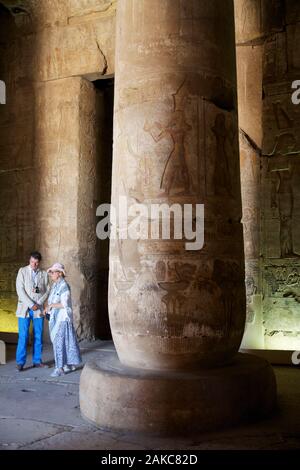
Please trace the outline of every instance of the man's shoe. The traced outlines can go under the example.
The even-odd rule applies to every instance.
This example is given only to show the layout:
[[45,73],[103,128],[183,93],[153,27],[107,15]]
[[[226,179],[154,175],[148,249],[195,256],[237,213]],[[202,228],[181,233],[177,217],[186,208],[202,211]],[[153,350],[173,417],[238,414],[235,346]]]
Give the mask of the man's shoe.
[[32,367],[41,368],[48,368],[50,367],[46,364],[42,363],[37,363],[32,365],[34,366]]
[[24,370],[24,366],[20,364],[16,364],[18,365],[16,367],[18,372],[20,372]]

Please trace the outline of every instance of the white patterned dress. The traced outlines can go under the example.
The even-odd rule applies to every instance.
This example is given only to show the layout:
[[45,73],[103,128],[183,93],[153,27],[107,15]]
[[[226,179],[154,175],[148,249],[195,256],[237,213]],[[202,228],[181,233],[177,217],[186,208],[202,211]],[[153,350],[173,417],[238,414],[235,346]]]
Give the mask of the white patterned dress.
[[66,365],[76,365],[81,363],[81,357],[76,334],[73,324],[73,317],[71,297],[70,287],[62,277],[58,282],[54,283],[51,289],[48,299],[48,305],[53,304],[61,303],[64,308],[52,308],[50,312],[50,319],[49,323],[50,337],[53,344],[53,347],[55,363],[56,368],[62,368]]

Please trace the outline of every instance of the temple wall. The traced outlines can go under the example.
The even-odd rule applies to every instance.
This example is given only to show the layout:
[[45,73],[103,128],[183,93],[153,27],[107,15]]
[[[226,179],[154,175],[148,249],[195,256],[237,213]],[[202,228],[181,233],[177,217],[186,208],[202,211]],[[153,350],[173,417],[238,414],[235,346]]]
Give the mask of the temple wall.
[[1,11],[0,53],[1,57],[0,74],[7,86],[7,104],[0,107],[0,270],[1,302],[0,331],[6,328],[16,330],[17,325],[14,315],[16,303],[15,279],[18,266],[27,264],[29,252],[34,249],[42,251],[45,267],[57,260],[65,264],[69,274],[68,279],[72,289],[77,332],[81,338],[94,336],[95,330],[95,297],[94,288],[96,256],[95,214],[96,170],[95,88],[88,80],[94,80],[114,73],[114,38],[116,1],[98,0],[44,0],[38,3],[28,0],[6,1],[1,2],[8,8]]
[[247,311],[245,332],[242,345],[244,347],[263,348],[264,343],[262,317],[262,298],[260,244],[261,240],[260,231],[261,204],[260,187],[260,159],[262,140],[262,77],[263,43],[260,22],[260,2],[251,0],[236,0],[235,5],[235,18],[237,65],[238,101],[241,180],[243,217],[245,262]]
[[300,135],[300,106],[292,103],[291,98],[292,91],[291,84],[300,77],[300,3],[296,1],[277,2],[272,16],[273,22],[266,32],[264,47],[263,80],[263,130],[261,179],[262,193],[262,245],[263,267],[262,271],[264,300],[263,305],[263,313],[265,332],[265,349],[285,349],[298,350],[300,346],[300,306],[299,302],[300,284]]
[[[16,329],[15,310],[15,279],[18,266],[26,264],[29,251],[35,248],[42,251],[45,266],[58,257],[69,269],[69,281],[73,288],[76,324],[80,337],[93,336],[95,324],[95,300],[93,292],[99,267],[106,277],[95,238],[95,209],[101,198],[97,176],[97,163],[94,159],[93,152],[101,156],[101,143],[97,142],[95,124],[102,115],[96,93],[88,81],[114,75],[115,22],[116,0],[2,0],[0,36],[0,79],[6,82],[8,103],[0,108],[0,331]],[[245,347],[276,349],[300,349],[299,297],[300,283],[300,188],[299,141],[300,107],[291,103],[291,82],[300,79],[300,3],[296,0],[235,0],[235,16],[240,138],[240,155],[247,298],[247,324],[243,343]]]
[[236,26],[241,168],[246,269],[247,305],[247,325],[242,346],[250,348],[299,350],[300,344],[300,310],[299,299],[300,277],[300,201],[299,130],[300,107],[291,102],[292,82],[300,78],[300,3],[293,0],[280,1],[256,0],[238,0],[235,2]]

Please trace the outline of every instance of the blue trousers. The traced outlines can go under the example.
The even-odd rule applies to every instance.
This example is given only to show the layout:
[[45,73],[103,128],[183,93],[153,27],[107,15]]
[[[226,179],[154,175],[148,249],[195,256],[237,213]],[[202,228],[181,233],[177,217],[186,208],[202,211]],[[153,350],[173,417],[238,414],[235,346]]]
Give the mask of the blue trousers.
[[33,320],[33,350],[32,354],[33,360],[33,364],[37,364],[41,363],[42,357],[43,335],[43,324],[44,318],[33,318],[34,312],[31,310],[29,310],[29,317],[25,318],[18,318],[18,326],[19,332],[17,349],[16,354],[16,361],[18,365],[24,365],[26,362],[27,350],[27,346],[29,335],[30,324]]

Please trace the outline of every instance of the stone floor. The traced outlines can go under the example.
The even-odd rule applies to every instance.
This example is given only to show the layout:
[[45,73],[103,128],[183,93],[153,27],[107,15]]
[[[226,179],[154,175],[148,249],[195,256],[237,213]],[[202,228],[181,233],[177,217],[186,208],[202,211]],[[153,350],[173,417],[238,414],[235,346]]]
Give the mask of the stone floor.
[[[300,447],[300,369],[285,366],[275,367],[278,386],[278,408],[272,417],[253,424],[245,425],[219,432],[212,432],[184,439],[166,439],[99,430],[81,418],[78,399],[78,387],[81,369],[57,378],[50,378],[51,369],[40,370],[29,367],[21,373],[16,372],[14,358],[15,346],[9,345],[7,349],[7,365],[0,365],[0,388],[1,392],[0,411],[0,450],[11,449],[70,449],[125,450],[166,450],[181,449],[185,450],[244,449],[295,449]],[[80,342],[84,363],[98,354],[112,349],[112,342],[97,341],[92,343]],[[52,365],[53,359],[51,347],[45,347],[44,361]]]

